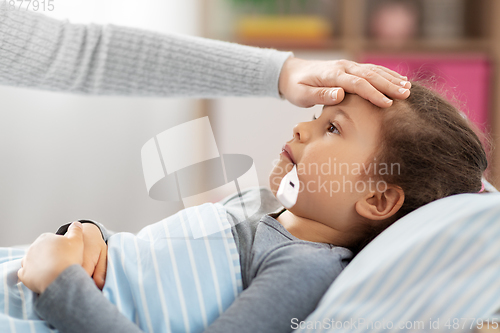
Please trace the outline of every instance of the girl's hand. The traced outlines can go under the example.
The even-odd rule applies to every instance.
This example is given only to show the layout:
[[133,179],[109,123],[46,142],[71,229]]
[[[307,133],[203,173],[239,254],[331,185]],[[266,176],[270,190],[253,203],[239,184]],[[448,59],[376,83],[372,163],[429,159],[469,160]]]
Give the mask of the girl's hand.
[[107,245],[103,239],[99,228],[95,224],[89,223],[83,223],[83,237],[84,245],[83,262],[82,266],[91,277],[93,277],[95,283],[100,290],[102,290],[105,282],[107,263]]
[[19,279],[31,290],[39,294],[43,293],[48,286],[67,268],[75,264],[82,265],[83,261],[84,245],[83,228],[80,222],[73,222],[64,236],[49,233],[45,233],[38,237],[29,248],[21,263],[22,268],[18,272]]
[[346,60],[324,61],[311,61],[290,57],[284,63],[279,80],[279,91],[290,102],[301,107],[310,107],[316,104],[334,105],[342,101],[344,97],[344,92],[354,93],[368,100],[379,107],[388,107],[392,105],[392,100],[388,99],[384,94],[392,98],[405,99],[410,95],[409,89],[411,85],[406,78],[384,67],[371,64],[359,64],[355,62]]

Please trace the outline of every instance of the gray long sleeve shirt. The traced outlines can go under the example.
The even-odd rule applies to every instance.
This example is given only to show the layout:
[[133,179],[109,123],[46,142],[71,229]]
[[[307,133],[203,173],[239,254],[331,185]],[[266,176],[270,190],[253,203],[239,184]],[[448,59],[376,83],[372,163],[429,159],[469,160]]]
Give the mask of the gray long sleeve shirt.
[[[235,238],[240,258],[244,290],[221,316],[213,322],[205,332],[288,332],[292,330],[292,323],[302,321],[312,312],[327,289],[352,257],[352,252],[345,248],[323,243],[318,243],[301,240],[293,236],[274,218],[285,210],[274,197],[270,190],[265,188],[254,188],[242,192],[242,201],[247,208],[260,207],[257,213],[247,220],[242,220],[239,200],[236,194],[221,201],[233,222],[232,233]],[[35,303],[36,312],[44,319],[63,333],[95,332],[112,333],[139,333],[140,329],[119,313],[116,307],[109,302],[96,287],[93,281],[80,266],[74,265],[65,270],[46,290]],[[111,234],[100,225],[105,238]]]
[[132,28],[111,25],[75,24],[50,18],[37,13],[23,10],[10,10],[6,1],[0,2],[0,85],[18,86],[86,94],[171,97],[176,96],[206,97],[229,96],[266,96],[279,97],[278,80],[282,65],[292,53],[251,47],[196,37],[172,34],[163,34]]

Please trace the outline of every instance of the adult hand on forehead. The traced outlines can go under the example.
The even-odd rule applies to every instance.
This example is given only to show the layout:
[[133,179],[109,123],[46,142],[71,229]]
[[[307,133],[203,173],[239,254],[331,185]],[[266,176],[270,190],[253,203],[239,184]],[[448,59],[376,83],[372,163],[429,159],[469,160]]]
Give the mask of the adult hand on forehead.
[[361,64],[346,60],[320,61],[312,61],[291,57],[284,63],[279,80],[279,91],[290,102],[301,107],[310,107],[317,104],[332,105],[338,104],[344,99],[344,92],[357,94],[382,108],[392,106],[392,99],[406,99],[410,93],[409,89],[411,86],[406,77],[384,67],[371,64]]

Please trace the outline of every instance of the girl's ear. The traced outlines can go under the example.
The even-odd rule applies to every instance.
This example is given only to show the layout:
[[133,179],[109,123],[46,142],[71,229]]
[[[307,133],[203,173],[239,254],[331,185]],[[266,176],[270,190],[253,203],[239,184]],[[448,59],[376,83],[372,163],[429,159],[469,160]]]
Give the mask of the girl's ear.
[[380,192],[371,192],[366,195],[356,202],[355,207],[356,210],[359,215],[370,220],[384,220],[394,215],[401,207],[404,201],[404,191],[399,186],[387,185],[386,191]]

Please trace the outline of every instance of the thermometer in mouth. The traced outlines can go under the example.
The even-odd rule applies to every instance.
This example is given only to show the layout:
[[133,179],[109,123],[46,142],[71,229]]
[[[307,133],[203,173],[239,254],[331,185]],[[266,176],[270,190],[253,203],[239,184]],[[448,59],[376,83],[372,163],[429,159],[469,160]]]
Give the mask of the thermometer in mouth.
[[299,182],[296,165],[294,165],[291,171],[284,176],[280,184],[279,188],[277,192],[277,198],[284,207],[288,209],[295,205],[298,196],[299,190]]

